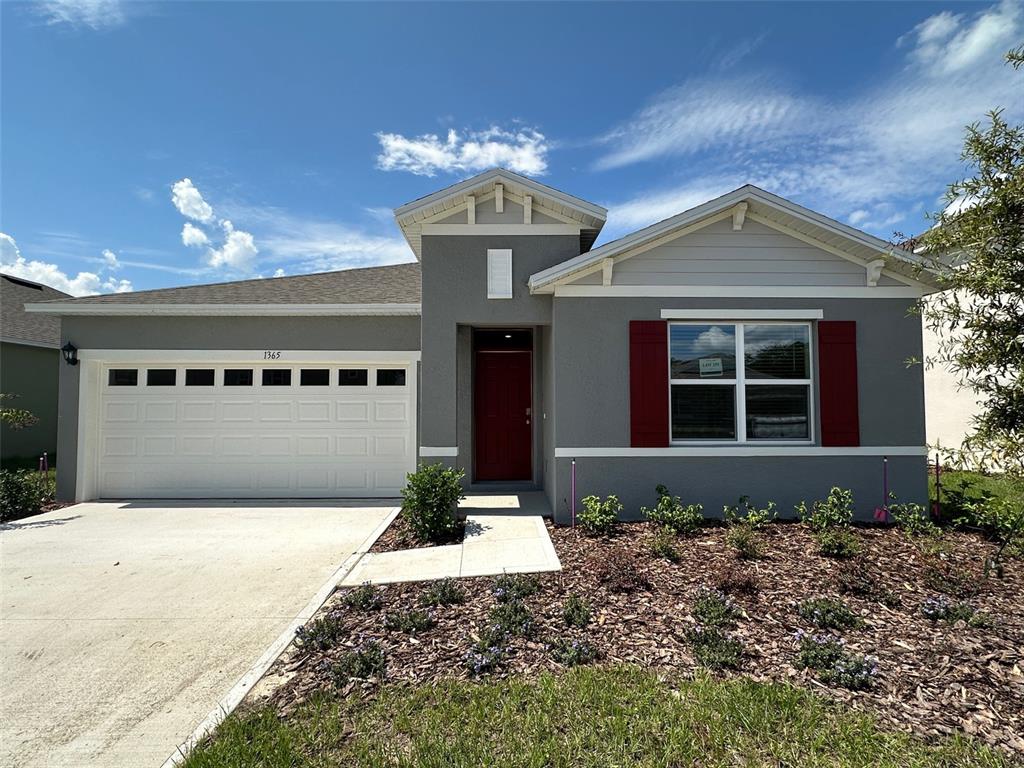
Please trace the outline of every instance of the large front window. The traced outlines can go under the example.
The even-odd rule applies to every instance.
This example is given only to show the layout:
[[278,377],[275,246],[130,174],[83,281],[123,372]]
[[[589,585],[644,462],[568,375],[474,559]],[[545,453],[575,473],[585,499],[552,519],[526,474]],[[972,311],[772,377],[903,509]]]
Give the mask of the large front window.
[[811,372],[809,323],[674,323],[670,325],[670,368],[671,432],[673,441],[716,441],[749,442],[765,440],[806,442],[811,440]]

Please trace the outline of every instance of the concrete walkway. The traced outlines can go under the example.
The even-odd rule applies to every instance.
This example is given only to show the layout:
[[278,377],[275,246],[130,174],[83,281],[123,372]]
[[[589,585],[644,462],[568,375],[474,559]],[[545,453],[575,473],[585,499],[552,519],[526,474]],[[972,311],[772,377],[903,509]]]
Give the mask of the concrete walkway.
[[398,511],[393,501],[361,500],[357,502],[151,502],[82,504],[0,526],[0,766],[63,768],[71,766],[157,768],[202,724],[212,724],[223,710],[230,710],[330,593],[349,567],[365,552]]
[[538,492],[506,495],[468,495],[459,506],[466,515],[466,534],[462,544],[366,554],[341,582],[347,587],[367,582],[378,584],[477,576],[498,575],[502,573],[559,571],[561,566],[540,512],[547,509],[543,495]]

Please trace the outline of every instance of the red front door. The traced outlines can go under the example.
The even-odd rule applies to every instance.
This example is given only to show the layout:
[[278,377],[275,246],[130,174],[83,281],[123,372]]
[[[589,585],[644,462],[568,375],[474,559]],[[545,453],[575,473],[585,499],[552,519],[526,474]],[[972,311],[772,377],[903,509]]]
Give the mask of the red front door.
[[531,351],[492,351],[480,350],[476,352],[474,420],[475,472],[476,480],[532,480],[531,444],[532,422]]

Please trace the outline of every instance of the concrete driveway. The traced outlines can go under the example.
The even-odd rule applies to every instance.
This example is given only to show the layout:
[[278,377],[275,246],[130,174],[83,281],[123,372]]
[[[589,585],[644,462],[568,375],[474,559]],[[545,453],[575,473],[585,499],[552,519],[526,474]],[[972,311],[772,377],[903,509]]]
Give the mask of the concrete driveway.
[[234,703],[255,680],[254,665],[276,654],[296,625],[309,616],[398,510],[388,502],[283,502],[83,503],[1,527],[0,539],[0,766],[159,766],[217,708]]

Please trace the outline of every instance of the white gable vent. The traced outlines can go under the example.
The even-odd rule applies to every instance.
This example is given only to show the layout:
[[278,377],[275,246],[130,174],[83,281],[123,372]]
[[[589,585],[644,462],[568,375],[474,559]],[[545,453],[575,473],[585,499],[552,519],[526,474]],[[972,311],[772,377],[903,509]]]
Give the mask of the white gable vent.
[[512,249],[487,249],[487,287],[489,299],[512,299]]

